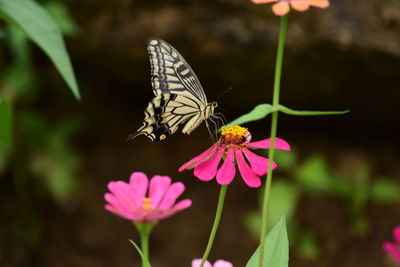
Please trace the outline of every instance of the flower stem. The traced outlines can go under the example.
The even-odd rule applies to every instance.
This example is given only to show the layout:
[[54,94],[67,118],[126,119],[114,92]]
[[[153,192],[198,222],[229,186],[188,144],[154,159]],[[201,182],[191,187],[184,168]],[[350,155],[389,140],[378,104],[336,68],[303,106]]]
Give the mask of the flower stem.
[[140,235],[141,245],[141,251],[143,255],[142,263],[142,267],[149,267],[149,261],[150,263],[149,256],[149,237],[151,233],[153,228],[156,223],[145,223],[141,224],[137,223],[136,226]]
[[[275,151],[275,141],[277,132],[278,116],[278,112],[276,111],[272,113],[271,128],[270,137],[271,143],[268,158],[269,158],[268,165],[268,170],[266,178],[266,183],[263,200],[262,215],[262,224],[260,234],[259,267],[263,267],[264,256],[264,252],[265,240],[267,232],[267,228],[268,210],[273,170],[272,169],[274,159]],[[284,48],[286,33],[288,19],[288,15],[286,15],[281,17],[280,25],[280,29],[277,53],[275,72],[274,86],[273,93],[273,108],[278,107],[279,104],[280,86]]]
[[207,259],[211,250],[214,240],[219,224],[223,208],[226,193],[228,185],[222,185],[220,190],[217,208],[215,217],[212,229],[209,238],[208,243],[200,264],[200,267],[204,267],[203,266]]

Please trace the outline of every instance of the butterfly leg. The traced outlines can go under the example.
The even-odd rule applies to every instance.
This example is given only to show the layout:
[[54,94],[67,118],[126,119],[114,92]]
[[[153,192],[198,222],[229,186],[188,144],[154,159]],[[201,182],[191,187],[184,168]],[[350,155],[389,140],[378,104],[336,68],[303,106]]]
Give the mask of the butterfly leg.
[[213,116],[219,119],[223,124],[223,125],[227,124],[227,121],[223,113],[222,112],[218,112],[218,113],[213,114]]
[[[218,130],[216,122],[215,122],[211,117],[207,120],[205,121],[208,131],[213,142],[214,143],[218,140],[217,135],[217,128]],[[215,132],[213,133],[210,128],[210,126],[208,122],[209,119],[210,123],[211,121],[214,126]]]

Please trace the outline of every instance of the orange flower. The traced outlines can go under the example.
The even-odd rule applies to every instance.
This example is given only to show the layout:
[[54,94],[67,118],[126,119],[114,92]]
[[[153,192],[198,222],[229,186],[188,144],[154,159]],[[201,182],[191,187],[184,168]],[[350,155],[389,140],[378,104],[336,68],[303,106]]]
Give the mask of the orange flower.
[[256,4],[260,4],[276,2],[272,7],[272,9],[275,14],[276,15],[281,16],[285,15],[289,12],[290,8],[290,6],[295,10],[303,12],[309,9],[310,6],[314,6],[320,8],[325,8],[329,7],[329,0],[251,0],[252,2]]

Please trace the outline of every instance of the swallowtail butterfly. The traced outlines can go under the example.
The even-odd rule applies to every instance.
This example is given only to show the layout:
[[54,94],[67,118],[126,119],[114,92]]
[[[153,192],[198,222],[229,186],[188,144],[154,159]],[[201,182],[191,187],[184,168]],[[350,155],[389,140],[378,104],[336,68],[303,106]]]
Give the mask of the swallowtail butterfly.
[[142,134],[148,137],[153,141],[157,142],[166,138],[170,135],[177,131],[179,126],[183,124],[182,133],[189,134],[205,121],[208,128],[207,119],[218,118],[214,114],[214,110],[217,106],[217,102],[208,103],[203,89],[197,77],[189,65],[177,50],[163,40],[157,39],[150,39],[147,48],[149,54],[151,66],[151,80],[153,91],[155,96],[149,103],[145,111],[145,116],[143,124],[137,131],[128,137],[128,140]]

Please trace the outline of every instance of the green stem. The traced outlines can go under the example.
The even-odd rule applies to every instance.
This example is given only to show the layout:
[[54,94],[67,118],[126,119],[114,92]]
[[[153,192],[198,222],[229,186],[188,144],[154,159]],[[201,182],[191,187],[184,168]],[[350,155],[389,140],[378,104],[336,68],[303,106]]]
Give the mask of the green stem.
[[[268,158],[269,158],[268,165],[268,170],[266,178],[266,183],[263,200],[262,215],[262,224],[260,234],[260,244],[259,263],[259,267],[263,267],[264,255],[264,250],[265,240],[267,233],[267,228],[268,210],[273,170],[272,169],[274,159],[275,151],[275,141],[277,132],[278,116],[278,112],[276,111],[272,113],[271,128],[270,138],[271,142]],[[279,38],[278,45],[276,62],[273,95],[273,99],[272,108],[277,108],[279,104],[280,86],[284,48],[286,33],[288,19],[288,15],[286,15],[281,17]]]
[[200,267],[204,267],[203,266],[208,257],[212,247],[221,217],[222,212],[226,193],[228,185],[222,185],[220,190],[217,208],[215,217],[212,229],[209,238],[208,243],[200,264]]
[[149,238],[153,228],[154,227],[156,223],[142,223],[144,224],[135,223],[136,226],[140,235],[141,247],[141,251],[143,255],[142,263],[142,267],[149,267],[149,261],[150,263],[149,256]]

